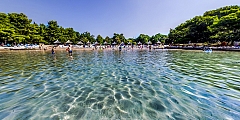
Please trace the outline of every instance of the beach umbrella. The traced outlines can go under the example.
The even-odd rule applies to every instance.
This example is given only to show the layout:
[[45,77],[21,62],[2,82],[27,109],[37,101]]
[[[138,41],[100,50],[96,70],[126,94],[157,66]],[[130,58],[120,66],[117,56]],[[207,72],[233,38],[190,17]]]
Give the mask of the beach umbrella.
[[96,42],[95,41],[95,45],[98,45],[100,43]]
[[80,41],[76,44],[81,45],[82,45],[84,44]]
[[152,43],[153,42],[149,41],[148,44],[151,45]]
[[116,45],[116,42],[113,42],[115,43],[111,43],[114,45]]
[[90,47],[90,44],[89,40],[86,44]]
[[61,42],[57,40],[53,43],[56,44],[61,44]]
[[160,45],[162,43],[159,41],[158,40],[156,45]]
[[138,44],[139,45],[143,44],[139,41]]
[[104,45],[108,44],[105,40]]
[[69,39],[66,43],[67,44],[71,44],[72,43]]
[[130,41],[129,43],[128,41],[128,45],[131,45]]

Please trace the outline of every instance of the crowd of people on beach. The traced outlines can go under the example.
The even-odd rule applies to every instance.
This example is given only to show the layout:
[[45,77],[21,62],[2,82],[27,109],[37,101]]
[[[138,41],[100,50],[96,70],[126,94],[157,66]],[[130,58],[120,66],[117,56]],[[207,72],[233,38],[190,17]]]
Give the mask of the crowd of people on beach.
[[[150,45],[146,46],[140,45],[136,46],[132,45],[125,46],[127,45],[117,45],[115,46],[95,46],[83,48],[81,49],[86,50],[84,49],[93,50],[105,50],[103,49],[110,50],[120,50],[118,51],[126,50],[141,49],[145,48],[151,50],[152,48],[152,46]],[[69,44],[67,48],[65,47],[67,49],[65,49],[70,57],[72,57],[73,53],[73,48],[78,49],[77,47],[70,44]],[[56,54],[56,49],[60,49],[63,47],[61,46],[52,46],[51,48],[51,52],[53,55]],[[42,44],[39,48],[40,50],[44,49],[42,50],[47,50],[47,47],[43,48],[43,46]]]

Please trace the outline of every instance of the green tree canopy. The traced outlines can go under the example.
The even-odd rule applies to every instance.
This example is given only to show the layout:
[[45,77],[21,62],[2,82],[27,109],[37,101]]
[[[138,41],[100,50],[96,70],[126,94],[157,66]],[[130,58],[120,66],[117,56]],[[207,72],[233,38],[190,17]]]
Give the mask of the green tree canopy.
[[200,42],[204,43],[205,42],[211,42],[213,43],[219,41],[223,42],[224,41],[230,42],[234,40],[239,40],[240,36],[240,6],[228,6],[213,10],[207,11],[202,15],[204,16],[197,16],[179,25],[174,29],[170,29],[170,32],[168,36],[170,41],[177,43],[186,43],[193,42],[195,43]]
[[101,35],[98,35],[96,39],[96,40],[99,44],[103,44],[104,39],[103,39]]

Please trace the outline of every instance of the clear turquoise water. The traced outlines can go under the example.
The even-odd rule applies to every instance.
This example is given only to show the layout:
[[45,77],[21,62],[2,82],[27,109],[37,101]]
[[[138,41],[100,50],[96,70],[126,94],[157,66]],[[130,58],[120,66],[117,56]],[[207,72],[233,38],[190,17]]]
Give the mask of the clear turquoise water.
[[183,119],[231,119],[240,119],[240,53],[234,52],[222,52],[204,53],[201,51],[169,51],[155,50],[149,51],[145,50],[139,51],[108,51],[73,51],[74,59],[68,57],[65,51],[57,51],[57,54],[53,56],[50,52],[22,51],[0,52],[0,119],[19,119],[23,120],[30,119],[36,120],[40,119],[44,120],[49,119],[147,119],[174,119],[178,120]]

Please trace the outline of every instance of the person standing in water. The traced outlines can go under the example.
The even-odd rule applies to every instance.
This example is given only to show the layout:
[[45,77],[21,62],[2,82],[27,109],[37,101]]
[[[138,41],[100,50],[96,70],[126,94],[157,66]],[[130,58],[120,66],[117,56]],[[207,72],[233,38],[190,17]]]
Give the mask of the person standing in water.
[[69,55],[70,56],[72,56],[72,48],[70,44],[69,45],[68,49]]
[[52,49],[52,54],[55,54],[55,51],[53,46]]
[[119,45],[119,51],[123,50],[122,49],[121,45]]

